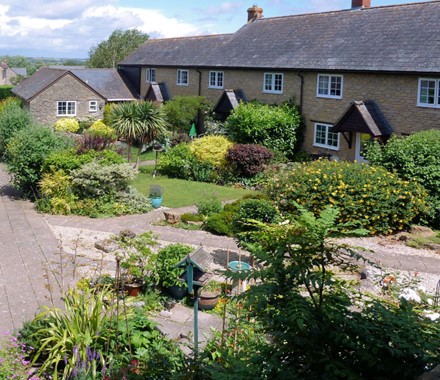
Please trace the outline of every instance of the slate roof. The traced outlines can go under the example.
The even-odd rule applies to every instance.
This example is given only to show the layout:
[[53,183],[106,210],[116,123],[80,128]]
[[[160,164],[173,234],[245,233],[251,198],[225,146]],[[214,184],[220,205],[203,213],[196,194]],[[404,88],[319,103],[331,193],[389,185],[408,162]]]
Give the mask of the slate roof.
[[196,37],[149,40],[119,64],[123,65],[134,65],[184,67],[209,67],[308,70],[319,70],[429,73],[440,72],[440,0],[400,5],[352,9],[340,11],[259,19],[245,25],[234,34]]
[[130,83],[115,69],[85,69],[87,68],[67,69],[43,67],[33,74],[32,76],[25,79],[12,90],[13,93],[23,99],[30,100],[48,87],[53,83],[65,75],[72,75],[77,78],[103,98],[109,101],[115,101],[132,100],[137,97]]

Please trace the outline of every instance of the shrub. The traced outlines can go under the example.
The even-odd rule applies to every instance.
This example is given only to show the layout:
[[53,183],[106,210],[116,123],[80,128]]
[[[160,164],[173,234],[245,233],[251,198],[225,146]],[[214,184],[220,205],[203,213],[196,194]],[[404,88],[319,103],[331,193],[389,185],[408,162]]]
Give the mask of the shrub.
[[213,214],[208,217],[203,227],[207,231],[217,235],[221,235],[232,236],[234,235],[235,231],[232,224],[235,213],[231,211],[223,210],[218,213]]
[[302,123],[301,117],[296,107],[285,104],[278,106],[273,106],[257,103],[259,102],[251,102],[249,103],[242,103],[236,108],[233,111],[226,121],[226,129],[235,142],[245,144],[260,144],[272,150],[284,152],[289,159],[294,155],[297,142],[297,134]]
[[200,199],[201,200],[196,203],[197,208],[197,212],[198,214],[206,217],[212,214],[220,212],[222,209],[221,201],[215,196],[213,195],[209,195],[211,196],[205,196]]
[[23,129],[30,127],[32,123],[32,116],[28,110],[22,108],[18,102],[11,100],[6,100],[1,103],[0,118],[0,155],[3,155],[5,153],[7,145],[13,134]]
[[180,216],[180,220],[184,223],[191,222],[200,222],[204,220],[203,216],[197,214],[191,213],[185,213]]
[[173,131],[179,131],[188,135],[191,125],[197,119],[199,112],[207,112],[212,107],[206,99],[206,98],[199,96],[177,96],[164,104],[164,109],[167,121],[172,127]]
[[41,126],[34,126],[20,130],[11,138],[7,147],[8,169],[13,175],[13,185],[23,190],[26,194],[30,195],[36,190],[37,184],[41,178],[41,167],[46,157],[50,155],[51,153],[65,149],[72,142],[56,134],[52,129]]
[[14,86],[10,85],[3,85],[1,86],[0,87],[0,100],[6,99],[10,97],[12,97],[12,90]]
[[252,230],[254,228],[246,224],[250,220],[256,220],[265,223],[274,223],[279,220],[279,216],[278,212],[274,206],[268,200],[260,199],[245,199],[240,202],[239,208],[237,212],[234,216],[232,222],[235,230],[240,232]]
[[191,150],[196,158],[196,159],[204,162],[208,162],[215,167],[223,167],[226,163],[226,155],[228,151],[234,144],[224,136],[205,136],[200,138],[196,139],[189,145]]
[[71,213],[76,198],[71,190],[71,179],[62,169],[49,173],[44,173],[42,179],[39,183],[39,187],[41,195],[45,202],[41,201],[37,202],[37,207],[42,211],[54,214],[59,214],[66,215]]
[[63,132],[76,133],[80,128],[79,124],[77,120],[73,118],[62,118],[57,120],[54,126],[55,131],[59,132]]
[[268,163],[272,159],[273,155],[271,151],[261,145],[253,144],[237,144],[229,149],[226,155],[226,159],[231,165],[234,171],[237,175],[247,177],[254,176],[264,170],[264,165]]
[[113,150],[105,150],[101,151],[89,150],[82,154],[79,154],[73,149],[66,150],[55,152],[46,157],[42,165],[41,171],[45,173],[58,170],[62,170],[68,173],[73,170],[79,168],[85,164],[94,161],[103,166],[108,165],[125,163],[126,161],[123,157]]
[[291,170],[282,172],[276,177],[268,182],[266,190],[270,198],[274,200],[281,211],[295,213],[297,209],[296,204],[302,205],[317,215],[329,204],[340,209],[338,223],[359,223],[373,234],[389,234],[407,228],[416,216],[425,210],[425,201],[426,193],[422,187],[413,181],[406,181],[380,167],[373,167],[362,164],[318,160],[313,162],[295,165]]
[[191,179],[192,175],[192,163],[195,159],[193,154],[187,144],[180,144],[166,152],[162,154],[159,158],[158,169],[161,173],[170,177],[176,178],[187,179]]
[[116,133],[114,129],[107,125],[101,120],[96,120],[87,131],[87,134],[93,136],[105,138],[110,140],[113,141],[116,139]]
[[71,172],[73,191],[82,198],[87,198],[100,197],[104,195],[113,195],[119,192],[124,192],[128,190],[131,181],[135,178],[137,171],[129,164],[115,164],[104,166],[99,165],[97,162],[92,162],[82,166],[81,168],[73,170]]
[[383,166],[388,170],[396,172],[402,178],[408,180],[415,179],[426,189],[429,195],[429,199],[430,209],[428,217],[428,221],[434,228],[440,228],[440,198],[438,190],[440,187],[440,130],[431,130],[414,133],[412,136],[401,138],[393,136],[383,148],[377,143],[370,146],[366,154],[367,158],[371,164]]

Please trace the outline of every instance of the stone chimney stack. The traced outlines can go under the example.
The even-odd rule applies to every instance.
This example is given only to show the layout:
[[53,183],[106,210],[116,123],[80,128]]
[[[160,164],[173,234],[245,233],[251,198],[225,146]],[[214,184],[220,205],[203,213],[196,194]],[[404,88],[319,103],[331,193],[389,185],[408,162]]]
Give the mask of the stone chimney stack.
[[247,10],[248,14],[248,23],[263,17],[263,9],[257,5],[254,5]]
[[359,8],[367,8],[371,7],[371,0],[352,0],[352,9]]

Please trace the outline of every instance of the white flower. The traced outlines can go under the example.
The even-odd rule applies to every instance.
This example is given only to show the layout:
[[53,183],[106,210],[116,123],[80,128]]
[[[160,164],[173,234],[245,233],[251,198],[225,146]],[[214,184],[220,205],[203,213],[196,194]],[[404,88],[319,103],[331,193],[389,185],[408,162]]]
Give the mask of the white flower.
[[425,314],[425,316],[433,321],[434,321],[440,318],[440,313],[437,313],[429,312]]
[[419,303],[421,302],[421,298],[414,290],[409,288],[405,288],[400,295],[399,299],[400,298],[403,298],[408,301],[413,301],[417,303]]

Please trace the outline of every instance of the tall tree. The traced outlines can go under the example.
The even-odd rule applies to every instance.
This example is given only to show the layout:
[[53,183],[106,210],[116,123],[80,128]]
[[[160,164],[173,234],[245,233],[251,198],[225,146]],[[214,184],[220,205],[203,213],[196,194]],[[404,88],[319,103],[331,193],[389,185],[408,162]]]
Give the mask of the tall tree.
[[166,121],[162,106],[154,104],[149,101],[132,101],[118,104],[112,108],[110,116],[110,124],[115,130],[118,136],[126,141],[129,147],[128,152],[128,159],[130,162],[131,156],[131,147],[136,143],[139,147],[137,156],[136,167],[138,163],[140,154],[143,146],[152,142],[157,138],[165,134],[168,125]]
[[148,34],[143,33],[136,29],[123,30],[121,29],[116,29],[110,36],[108,39],[101,42],[96,46],[92,46],[89,52],[89,59],[87,63],[87,67],[98,68],[116,68],[117,63],[123,59],[142,44],[149,38]]

